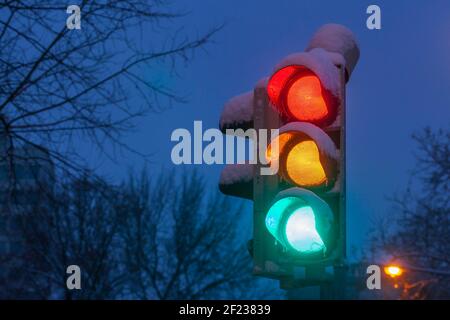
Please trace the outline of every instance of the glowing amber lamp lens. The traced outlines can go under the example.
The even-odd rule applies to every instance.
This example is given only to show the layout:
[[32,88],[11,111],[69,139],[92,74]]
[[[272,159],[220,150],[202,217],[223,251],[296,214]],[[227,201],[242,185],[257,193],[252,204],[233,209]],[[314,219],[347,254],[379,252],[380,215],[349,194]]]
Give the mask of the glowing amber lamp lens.
[[315,142],[311,140],[306,140],[295,145],[289,152],[286,163],[286,171],[288,176],[293,182],[299,186],[319,186],[327,181],[327,177],[320,161],[319,150]]
[[396,277],[401,275],[403,272],[403,271],[400,267],[396,266],[388,266],[384,268],[386,274],[392,277]]
[[[283,151],[284,147],[289,141],[290,139],[294,138],[294,134],[290,133],[291,132],[287,132],[281,134],[273,139],[270,144],[267,148],[266,153],[266,158],[269,163],[273,160],[278,160],[279,156],[279,154]],[[272,154],[272,149],[276,150],[274,154]]]
[[322,86],[317,76],[305,76],[296,80],[291,86],[287,94],[287,105],[290,113],[297,119],[301,121],[317,121],[325,118],[328,114],[328,109],[322,94]]

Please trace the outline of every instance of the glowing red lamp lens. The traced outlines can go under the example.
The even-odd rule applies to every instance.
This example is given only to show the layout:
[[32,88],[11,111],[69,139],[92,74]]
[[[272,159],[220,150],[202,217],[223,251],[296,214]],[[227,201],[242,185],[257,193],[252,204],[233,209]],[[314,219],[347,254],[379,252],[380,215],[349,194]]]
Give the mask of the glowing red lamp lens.
[[287,93],[287,106],[290,112],[296,119],[304,121],[318,121],[328,116],[328,109],[323,97],[320,81],[316,76],[309,76],[301,77],[294,81]]
[[280,102],[281,94],[288,81],[299,71],[299,66],[289,66],[284,68],[283,68],[276,72],[271,78],[269,82],[267,87],[268,95],[272,103],[277,106]]
[[313,123],[319,125],[327,125],[336,119],[336,112],[338,103],[336,98],[323,87],[318,76],[308,69],[302,66],[288,66],[281,69],[274,74],[269,81],[267,90],[270,101],[274,104],[283,116],[289,120],[294,121],[301,121]]

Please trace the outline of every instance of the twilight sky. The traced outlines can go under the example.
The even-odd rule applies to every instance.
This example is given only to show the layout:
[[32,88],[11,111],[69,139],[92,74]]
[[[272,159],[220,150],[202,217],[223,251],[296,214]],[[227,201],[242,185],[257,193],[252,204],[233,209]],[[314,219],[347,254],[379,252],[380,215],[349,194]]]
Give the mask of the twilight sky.
[[[214,38],[214,43],[197,52],[192,62],[177,69],[179,76],[173,78],[163,64],[149,71],[148,75],[186,95],[190,101],[185,104],[173,104],[169,110],[159,114],[153,114],[139,121],[135,132],[127,136],[125,142],[143,152],[154,152],[153,162],[148,168],[152,172],[171,168],[170,153],[174,144],[170,140],[171,132],[178,127],[193,130],[193,120],[202,120],[204,129],[217,127],[223,104],[233,96],[252,89],[258,80],[269,75],[275,64],[287,55],[304,49],[315,30],[324,23],[339,23],[351,28],[359,41],[361,52],[360,60],[347,87],[347,166],[348,228],[349,246],[358,245],[363,241],[373,217],[390,214],[387,196],[404,188],[414,163],[413,143],[409,135],[425,126],[444,127],[450,125],[450,0],[349,1],[321,0],[307,1],[239,0],[214,1],[202,0],[174,2],[174,10],[189,11],[188,16],[175,20],[176,26],[187,26],[183,31],[193,36],[225,22],[226,26]],[[137,170],[144,164],[140,158],[129,155],[116,165],[103,160],[101,172],[118,179],[124,177],[131,166]],[[380,5],[382,12],[382,29],[371,31],[366,28],[366,8],[371,4]],[[216,187],[221,167],[201,165],[197,169],[207,175],[212,187]]]

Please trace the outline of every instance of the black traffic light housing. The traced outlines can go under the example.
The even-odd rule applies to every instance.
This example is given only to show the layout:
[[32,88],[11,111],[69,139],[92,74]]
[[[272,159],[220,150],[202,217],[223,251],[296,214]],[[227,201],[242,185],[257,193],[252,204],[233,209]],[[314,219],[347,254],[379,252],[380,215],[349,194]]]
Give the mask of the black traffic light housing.
[[[233,99],[225,107],[220,126],[222,130],[240,128],[244,129],[253,128],[258,133],[260,129],[279,129],[294,122],[308,122],[307,130],[295,132],[300,137],[309,137],[319,147],[324,143],[337,149],[337,156],[326,158],[320,152],[320,161],[328,178],[326,184],[318,186],[299,186],[291,179],[286,179],[286,174],[261,175],[261,170],[268,165],[259,161],[255,164],[230,165],[225,169],[221,178],[220,189],[226,194],[250,199],[254,201],[253,220],[253,239],[249,248],[254,261],[253,274],[278,279],[288,287],[289,279],[294,279],[297,267],[306,267],[308,276],[303,280],[309,282],[322,279],[324,269],[329,266],[339,266],[344,264],[346,253],[346,226],[345,135],[346,107],[345,86],[359,58],[359,49],[352,33],[344,27],[337,25],[324,25],[313,37],[306,52],[290,55],[277,65],[272,76],[262,80],[257,84],[253,91]],[[305,203],[319,201],[331,212],[332,222],[326,235],[322,234],[319,226],[317,231],[324,245],[319,251],[310,253],[293,251],[286,237],[275,231],[270,231],[266,220],[269,212],[282,193],[288,191],[301,196],[307,194]],[[321,110],[324,116],[314,118],[306,109],[301,112],[288,105],[289,101],[295,101],[299,92],[303,93],[300,102],[309,106],[317,100],[319,108],[328,107],[325,111]],[[318,226],[323,214],[311,207],[315,221]],[[305,221],[306,211],[301,207],[297,213],[297,221]],[[285,224],[294,213],[279,215]],[[285,158],[278,154],[282,166],[287,166]],[[294,238],[303,243],[296,233],[301,232],[294,229]],[[304,82],[307,86],[309,81],[310,87],[298,89]],[[265,154],[268,150],[258,150],[256,154]],[[297,81],[298,92],[292,89]],[[318,91],[321,98],[314,100]],[[313,126],[313,133],[320,131],[320,135],[310,133]],[[272,141],[277,136],[272,136],[267,141]],[[276,76],[283,69],[284,75]],[[229,113],[236,115],[230,119]],[[228,178],[234,176],[233,182]],[[254,143],[260,148],[260,143]],[[287,225],[282,225],[287,231]],[[304,216],[300,215],[301,208]]]

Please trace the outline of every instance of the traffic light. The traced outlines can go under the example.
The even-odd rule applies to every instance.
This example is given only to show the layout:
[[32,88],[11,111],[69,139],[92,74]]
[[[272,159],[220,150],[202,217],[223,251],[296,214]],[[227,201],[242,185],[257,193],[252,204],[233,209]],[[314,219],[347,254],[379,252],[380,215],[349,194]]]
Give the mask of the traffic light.
[[[343,264],[345,257],[345,133],[345,86],[359,58],[359,48],[351,31],[341,25],[329,24],[320,28],[315,34],[304,52],[292,54],[278,63],[269,77],[258,82],[253,91],[233,99],[226,105],[221,118],[221,130],[229,134],[225,129],[252,128],[258,133],[262,129],[279,131],[275,134],[271,134],[266,145],[254,142],[258,149],[256,155],[264,155],[264,161],[259,160],[254,164],[228,166],[222,173],[220,187],[224,193],[253,200],[254,207],[253,220],[254,229],[251,250],[254,262],[254,274],[279,279],[293,278],[297,267],[304,267],[310,270]],[[262,169],[268,166],[279,169],[272,175],[261,175]]]

